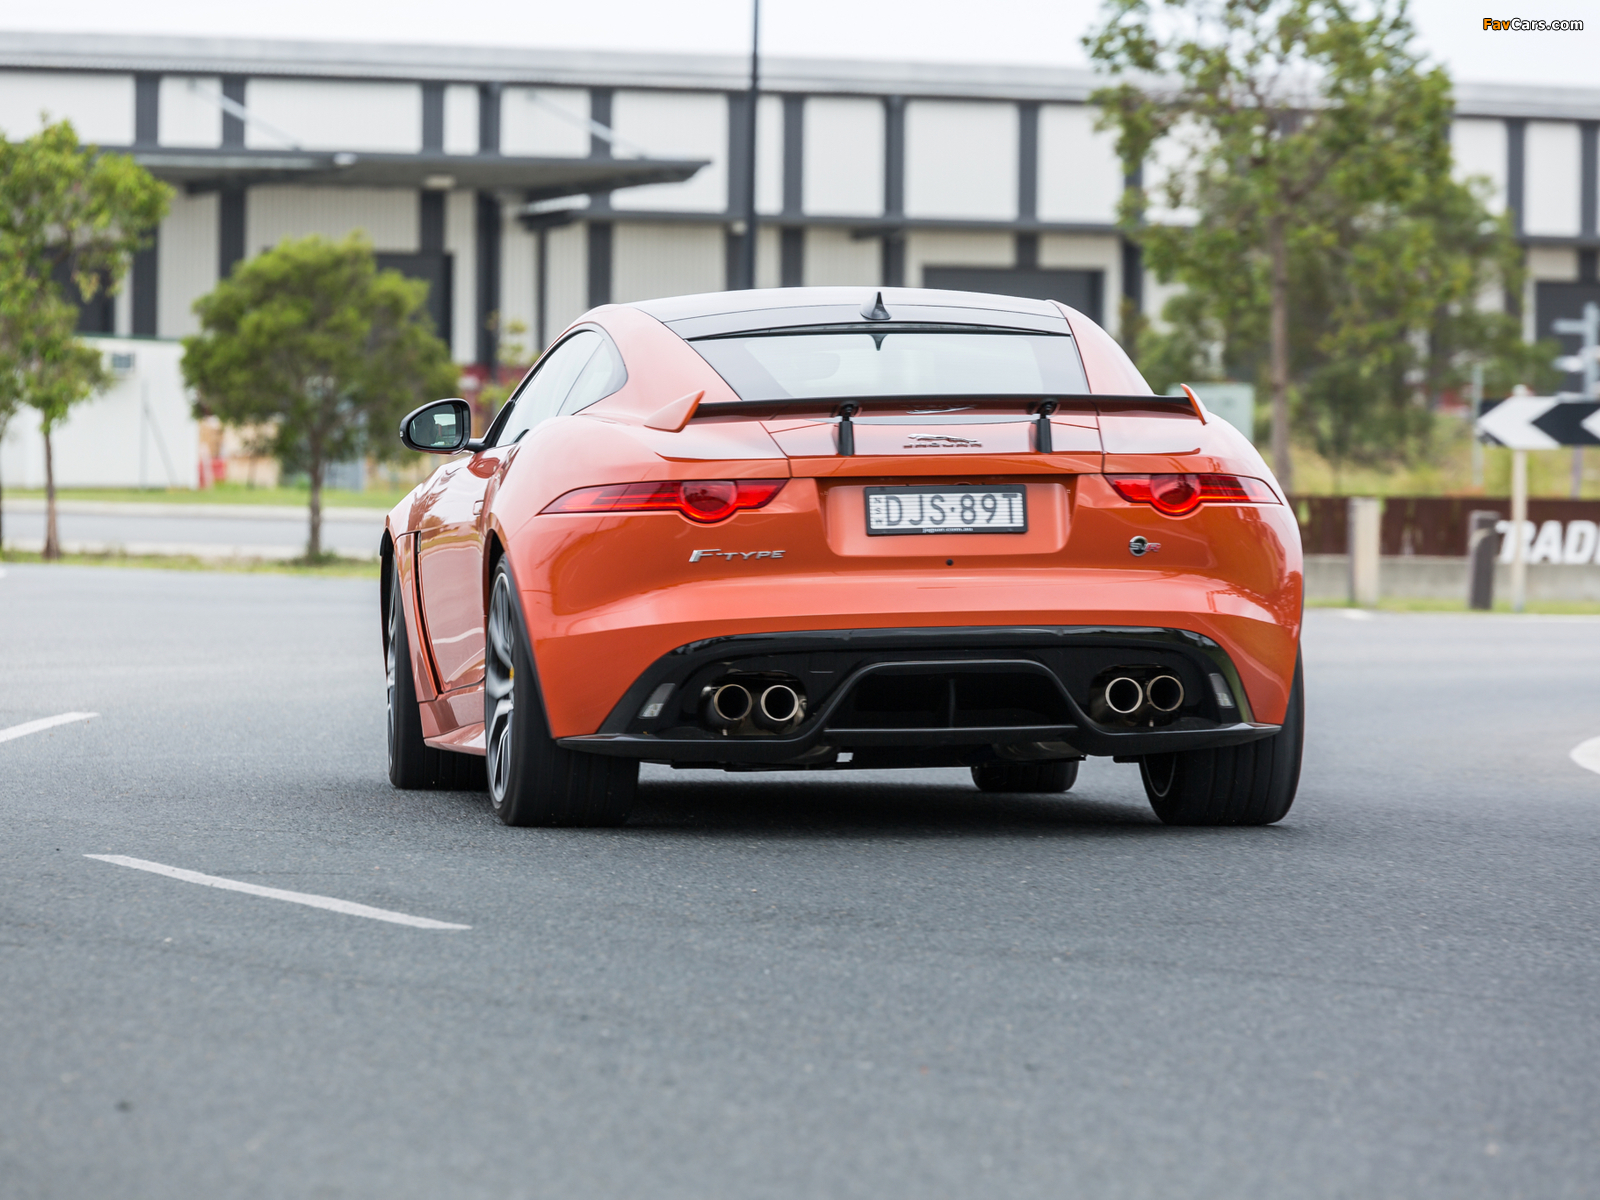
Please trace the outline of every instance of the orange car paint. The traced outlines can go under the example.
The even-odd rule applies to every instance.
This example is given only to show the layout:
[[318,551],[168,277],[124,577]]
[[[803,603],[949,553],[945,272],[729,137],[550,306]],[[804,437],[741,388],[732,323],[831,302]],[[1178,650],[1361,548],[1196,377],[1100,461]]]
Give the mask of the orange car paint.
[[[903,450],[907,427],[857,422],[857,455],[838,457],[829,421],[735,416],[696,417],[679,433],[644,425],[674,401],[703,391],[702,404],[738,399],[719,375],[673,331],[636,308],[607,305],[582,319],[611,333],[628,367],[625,387],[578,415],[556,418],[531,430],[519,444],[448,463],[388,516],[391,534],[422,533],[422,595],[444,695],[423,706],[430,744],[480,751],[482,640],[491,539],[505,548],[521,597],[553,735],[594,733],[635,678],[664,653],[707,636],[793,630],[1012,625],[1109,625],[1183,628],[1212,637],[1233,657],[1257,721],[1282,721],[1295,666],[1302,608],[1302,564],[1297,522],[1287,505],[1207,505],[1176,519],[1122,500],[1102,478],[1108,472],[1216,471],[1272,479],[1255,447],[1223,421],[1200,422],[1186,406],[1121,400],[1064,406],[1052,421],[1056,453],[1033,454],[1020,439],[1027,424],[992,430],[1002,453]],[[862,487],[914,479],[1021,483],[1030,487],[1030,533],[867,538],[860,528]],[[539,515],[550,500],[579,487],[649,479],[790,478],[771,504],[707,526],[673,513]],[[1149,394],[1148,386],[1114,340],[1080,313],[1065,308],[1093,392],[1125,396]],[[914,426],[916,434],[978,437],[970,424]],[[1162,545],[1159,553],[1135,559],[1128,542],[1138,534]],[[447,499],[443,494],[462,471],[484,482]],[[457,510],[474,497],[484,500],[477,514]],[[538,469],[516,469],[524,456]]]

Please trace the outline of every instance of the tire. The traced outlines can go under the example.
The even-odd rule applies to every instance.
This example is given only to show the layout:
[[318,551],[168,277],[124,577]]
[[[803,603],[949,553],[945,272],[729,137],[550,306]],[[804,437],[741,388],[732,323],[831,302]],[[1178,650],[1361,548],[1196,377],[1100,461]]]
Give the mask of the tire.
[[971,772],[974,783],[980,791],[988,793],[1065,793],[1075,784],[1079,765],[1077,760],[1063,760],[1030,763],[1014,762],[994,762],[972,767]]
[[408,635],[402,609],[397,570],[392,573],[386,623],[387,740],[389,780],[398,789],[485,790],[486,780],[482,757],[438,750],[425,744],[421,722]]
[[1302,669],[1298,659],[1282,730],[1274,736],[1238,746],[1146,756],[1140,762],[1141,777],[1152,808],[1163,824],[1196,826],[1265,825],[1279,821],[1289,812],[1297,792],[1303,745],[1304,714]]
[[485,678],[485,737],[490,800],[495,813],[507,825],[615,826],[625,822],[636,788],[639,767],[637,761],[563,750],[551,737],[525,625],[508,566],[503,557],[494,570],[486,633]]

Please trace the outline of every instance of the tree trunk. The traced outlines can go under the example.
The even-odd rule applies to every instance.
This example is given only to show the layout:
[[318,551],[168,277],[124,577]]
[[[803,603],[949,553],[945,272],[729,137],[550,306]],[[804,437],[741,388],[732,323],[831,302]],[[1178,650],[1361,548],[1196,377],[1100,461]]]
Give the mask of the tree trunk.
[[47,507],[46,520],[46,532],[42,558],[46,561],[57,561],[60,557],[57,522],[56,498],[53,471],[53,451],[50,425],[46,424],[43,429],[45,456],[45,474]]
[[1268,230],[1270,262],[1270,347],[1271,445],[1274,471],[1285,492],[1293,491],[1293,471],[1290,450],[1289,407],[1289,344],[1288,321],[1289,283],[1286,217],[1278,216],[1271,221]]
[[321,523],[321,495],[323,483],[324,465],[320,453],[313,451],[309,467],[310,490],[309,511],[309,532],[306,558],[310,562],[315,562],[321,555],[320,527]]

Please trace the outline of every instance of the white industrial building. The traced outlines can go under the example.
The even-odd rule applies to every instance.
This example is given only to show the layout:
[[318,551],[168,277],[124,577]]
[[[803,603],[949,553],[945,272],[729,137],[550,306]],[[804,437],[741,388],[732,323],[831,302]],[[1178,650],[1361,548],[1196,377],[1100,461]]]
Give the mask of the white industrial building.
[[[191,307],[236,262],[288,236],[366,230],[385,264],[430,281],[430,307],[462,364],[493,365],[499,326],[520,321],[540,346],[591,305],[723,288],[733,282],[746,173],[747,60],[733,57],[166,37],[0,33],[0,130],[15,138],[38,129],[41,113],[73,119],[83,139],[126,150],[180,189],[170,214],[117,297],[85,307],[84,331],[168,340],[196,330]],[[760,225],[757,285],[929,285],[1062,298],[1117,331],[1122,298],[1155,315],[1163,298],[1145,281],[1138,250],[1114,225],[1124,178],[1109,134],[1096,131],[1087,70],[770,58],[764,65],[754,168]],[[1599,89],[1458,85],[1454,142],[1460,170],[1489,178],[1528,252],[1532,278],[1521,303],[1530,336],[1550,336],[1550,322],[1600,298],[1596,276]]]

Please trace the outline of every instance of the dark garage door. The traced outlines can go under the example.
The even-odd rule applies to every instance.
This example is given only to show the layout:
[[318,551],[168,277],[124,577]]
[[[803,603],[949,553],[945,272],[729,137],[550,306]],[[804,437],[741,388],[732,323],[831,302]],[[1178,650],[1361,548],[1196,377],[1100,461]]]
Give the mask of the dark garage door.
[[436,333],[447,345],[451,343],[453,302],[452,289],[452,255],[445,253],[428,253],[408,254],[379,252],[375,256],[379,270],[395,270],[409,278],[422,280],[428,284],[427,310],[433,321]]
[[1097,270],[1058,270],[1044,269],[925,266],[923,273],[923,285],[930,288],[970,291],[1059,301],[1084,313],[1098,323],[1103,323],[1104,272]]

